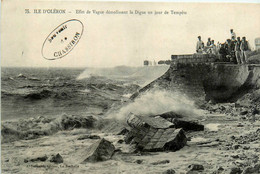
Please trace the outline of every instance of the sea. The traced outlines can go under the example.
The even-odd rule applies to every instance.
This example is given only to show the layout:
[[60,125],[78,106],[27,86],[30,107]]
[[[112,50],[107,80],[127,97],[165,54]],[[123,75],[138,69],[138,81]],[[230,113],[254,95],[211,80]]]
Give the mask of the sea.
[[23,119],[42,116],[49,117],[55,117],[62,114],[81,115],[87,114],[102,115],[112,108],[121,104],[127,101],[131,95],[141,88],[162,75],[168,70],[169,66],[137,67],[117,66],[119,67],[107,68],[46,68],[2,67],[1,70],[1,121],[17,119]]

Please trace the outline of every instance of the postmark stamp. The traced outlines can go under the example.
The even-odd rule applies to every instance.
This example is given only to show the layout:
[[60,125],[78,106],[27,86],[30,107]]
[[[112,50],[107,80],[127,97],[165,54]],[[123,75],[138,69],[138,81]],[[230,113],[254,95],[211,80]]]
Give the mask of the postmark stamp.
[[69,54],[78,43],[82,35],[84,30],[84,26],[82,22],[76,19],[72,19],[67,21],[66,21],[57,27],[48,35],[43,44],[41,52],[43,57],[48,60],[52,60],[59,59]]

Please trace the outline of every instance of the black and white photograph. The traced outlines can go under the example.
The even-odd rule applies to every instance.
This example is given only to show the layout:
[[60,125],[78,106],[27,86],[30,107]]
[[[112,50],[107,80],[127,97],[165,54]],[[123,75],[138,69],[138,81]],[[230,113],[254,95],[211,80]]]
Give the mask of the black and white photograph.
[[8,174],[260,174],[260,1],[195,1],[160,1],[135,1],[33,0],[1,0],[1,174]]

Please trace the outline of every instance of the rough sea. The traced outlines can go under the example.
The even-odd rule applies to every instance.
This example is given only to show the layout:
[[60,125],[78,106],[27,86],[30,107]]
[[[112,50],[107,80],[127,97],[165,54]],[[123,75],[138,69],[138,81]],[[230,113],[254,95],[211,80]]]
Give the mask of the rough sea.
[[64,113],[68,114],[79,115],[90,113],[96,115],[102,115],[112,107],[124,103],[135,92],[143,86],[160,76],[167,71],[168,67],[166,66],[150,67],[133,67],[119,66],[121,67],[109,68],[13,68],[1,67],[1,117],[2,121],[15,119],[37,117],[42,116],[55,117]]

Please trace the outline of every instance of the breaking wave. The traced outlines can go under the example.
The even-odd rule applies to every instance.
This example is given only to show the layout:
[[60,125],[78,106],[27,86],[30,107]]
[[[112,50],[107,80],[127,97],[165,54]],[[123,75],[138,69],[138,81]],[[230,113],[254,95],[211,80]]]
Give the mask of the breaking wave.
[[172,92],[164,90],[155,90],[153,91],[149,91],[144,94],[138,98],[135,99],[135,101],[124,106],[117,111],[110,112],[108,115],[108,118],[115,118],[120,120],[124,120],[130,112],[140,115],[144,116],[161,114],[167,112],[173,111],[178,114],[193,116],[198,116],[204,113],[203,112],[203,111],[195,107],[194,101],[190,100],[189,98],[178,92]]
[[145,86],[151,82],[164,74],[169,68],[169,66],[153,66],[137,67],[117,66],[119,67],[109,68],[88,68],[77,77],[77,80],[81,80],[93,77],[94,76],[99,76],[106,77],[110,79],[114,79],[126,81],[130,81],[141,86]]

